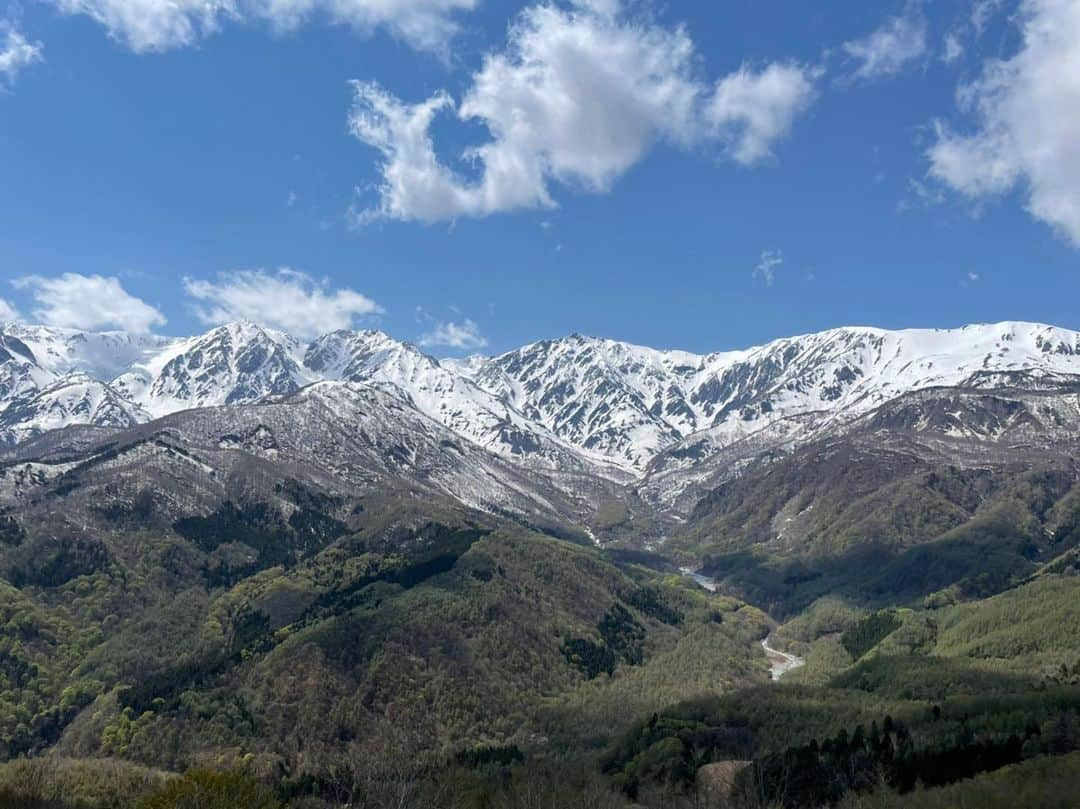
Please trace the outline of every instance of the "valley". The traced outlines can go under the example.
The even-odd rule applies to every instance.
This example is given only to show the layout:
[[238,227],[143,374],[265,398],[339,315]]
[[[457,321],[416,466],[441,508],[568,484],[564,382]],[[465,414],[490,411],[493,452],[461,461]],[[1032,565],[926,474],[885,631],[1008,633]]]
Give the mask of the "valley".
[[[1049,793],[1074,776],[1080,670],[1080,333],[1013,322],[945,330],[839,329],[739,351],[694,355],[572,335],[496,356],[444,362],[378,332],[334,332],[307,343],[245,322],[179,340],[9,324],[0,343],[0,798],[27,794],[57,809],[107,806],[96,770],[144,802],[197,776],[264,796],[268,806],[523,807],[522,794],[584,807],[838,806],[905,798],[916,787],[982,790],[983,779],[1033,767]],[[698,773],[722,763],[739,773],[720,795],[705,796]]]
[[777,681],[790,671],[805,665],[805,659],[796,655],[785,652],[775,648],[770,643],[772,637],[767,637],[760,642],[770,662],[770,675],[773,681]]

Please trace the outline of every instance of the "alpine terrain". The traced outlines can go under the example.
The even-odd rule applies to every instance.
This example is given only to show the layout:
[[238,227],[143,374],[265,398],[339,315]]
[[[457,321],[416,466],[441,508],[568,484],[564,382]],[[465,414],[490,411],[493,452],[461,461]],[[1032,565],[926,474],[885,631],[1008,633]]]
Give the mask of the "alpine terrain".
[[0,756],[0,800],[11,806],[189,806],[184,795],[217,794],[236,806],[521,807],[955,805],[914,802],[1002,794],[1021,783],[1038,799],[1077,784],[1080,639],[1080,332],[1011,321],[949,330],[841,328],[703,356],[571,334],[498,355],[442,360],[378,331],[334,331],[309,341],[240,321],[185,339],[9,323],[0,329]]

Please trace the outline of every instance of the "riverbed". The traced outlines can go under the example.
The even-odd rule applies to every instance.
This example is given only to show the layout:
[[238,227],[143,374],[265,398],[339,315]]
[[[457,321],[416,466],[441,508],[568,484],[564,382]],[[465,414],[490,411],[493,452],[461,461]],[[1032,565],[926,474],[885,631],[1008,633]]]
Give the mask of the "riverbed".
[[[785,674],[796,668],[805,665],[805,659],[799,656],[782,651],[770,645],[771,634],[760,642],[770,663],[770,673],[772,681],[777,681]],[[689,568],[684,567],[679,569],[683,575],[693,579],[700,586],[710,592],[717,593],[718,586],[715,580]]]
[[770,645],[771,634],[760,642],[770,662],[770,671],[772,680],[777,681],[785,674],[796,668],[803,666],[806,662],[804,658],[776,649]]

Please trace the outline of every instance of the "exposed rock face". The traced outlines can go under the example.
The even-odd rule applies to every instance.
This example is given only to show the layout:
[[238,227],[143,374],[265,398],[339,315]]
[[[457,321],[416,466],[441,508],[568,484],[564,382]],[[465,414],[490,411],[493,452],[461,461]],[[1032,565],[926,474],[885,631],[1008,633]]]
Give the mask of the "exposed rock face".
[[282,402],[313,385],[343,385],[342,391],[378,390],[449,431],[448,445],[481,447],[529,475],[543,476],[542,486],[589,498],[613,485],[634,484],[635,495],[676,514],[689,514],[699,498],[763,453],[782,452],[852,430],[915,432],[968,442],[1061,441],[1080,427],[1080,334],[1037,324],[1005,323],[950,330],[887,331],[869,328],[846,328],[776,341],[756,349],[703,355],[659,350],[577,335],[533,344],[497,357],[442,361],[377,331],[335,331],[308,343],[250,323],[233,323],[184,339],[10,325],[0,334],[0,443],[11,445],[71,424],[123,429],[188,409]]

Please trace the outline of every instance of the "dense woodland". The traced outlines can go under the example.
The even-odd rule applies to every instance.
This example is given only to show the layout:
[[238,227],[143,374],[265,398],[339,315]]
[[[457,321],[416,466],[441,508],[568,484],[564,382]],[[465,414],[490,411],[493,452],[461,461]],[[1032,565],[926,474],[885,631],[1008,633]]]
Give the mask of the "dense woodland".
[[[1022,783],[1032,806],[1045,806],[1077,779],[1080,702],[1080,582],[1074,555],[1076,503],[1056,476],[1018,477],[985,497],[974,516],[942,539],[797,557],[735,551],[705,556],[723,583],[711,594],[654,553],[593,547],[573,532],[537,530],[453,506],[388,498],[346,504],[284,486],[293,510],[237,500],[209,514],[156,525],[150,497],[97,517],[107,528],[68,541],[8,513],[0,523],[0,805],[68,809],[252,806],[486,809],[548,807],[888,807],[969,805],[1009,783]],[[806,664],[773,684],[759,641],[771,633],[776,644],[806,658]],[[977,481],[959,476],[927,482],[960,500]],[[1051,517],[1059,527],[1057,543],[1031,539]],[[701,542],[687,533],[675,545]]]

